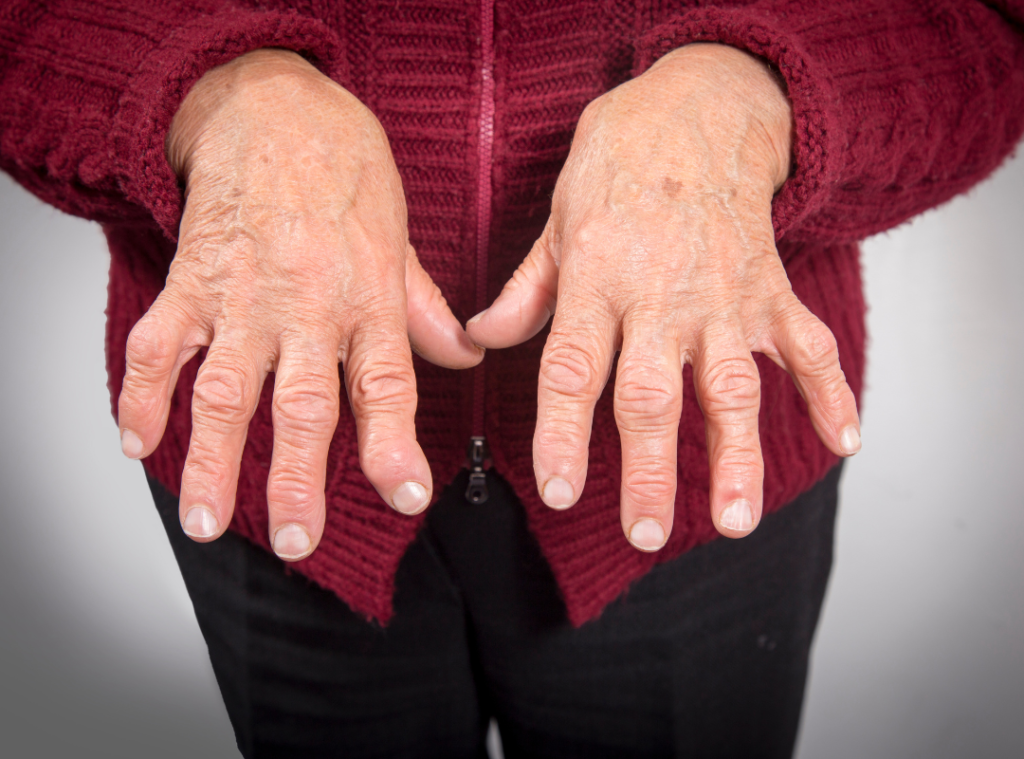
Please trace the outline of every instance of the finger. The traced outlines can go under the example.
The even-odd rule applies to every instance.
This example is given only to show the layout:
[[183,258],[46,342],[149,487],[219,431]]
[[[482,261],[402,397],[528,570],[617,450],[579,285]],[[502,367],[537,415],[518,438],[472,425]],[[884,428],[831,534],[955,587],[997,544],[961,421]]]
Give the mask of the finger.
[[615,348],[616,320],[595,300],[571,299],[564,297],[543,352],[539,374],[537,423],[533,447],[535,476],[542,499],[550,508],[564,509],[573,505],[581,495],[585,483],[594,407],[608,379]]
[[274,433],[273,452],[267,487],[270,540],[276,554],[284,560],[295,561],[306,557],[316,549],[323,532],[326,513],[324,492],[328,451],[337,423],[340,405],[340,385],[337,350],[334,344],[309,342],[295,338],[282,340],[276,372],[272,410]]
[[812,422],[821,440],[834,453],[841,456],[851,456],[861,449],[860,424],[855,398],[842,370],[836,341],[828,327],[810,312],[793,294],[777,312],[770,328],[771,338],[777,350],[777,356],[770,351],[765,352],[790,373],[807,404]]
[[395,318],[390,322],[386,317],[361,326],[351,336],[345,362],[346,385],[357,428],[360,463],[363,472],[384,500],[399,512],[412,515],[421,512],[429,504],[432,491],[431,473],[425,457],[416,439],[414,418],[417,402],[416,384],[404,319]]
[[550,221],[547,227],[493,304],[488,309],[474,317],[467,323],[467,332],[474,343],[489,348],[505,348],[522,343],[537,334],[544,326],[554,312],[558,285],[559,270],[551,251]]
[[196,378],[192,400],[192,430],[189,449],[183,469],[179,502],[179,515],[183,529],[192,539],[203,542],[215,539],[228,527],[234,507],[239,468],[249,422],[256,408],[264,376],[257,353],[244,335],[219,334],[215,338]]
[[696,394],[704,416],[710,469],[710,503],[712,518],[719,532],[728,537],[742,537],[750,533],[759,522],[762,507],[763,465],[758,429],[758,413],[760,405],[760,380],[756,365],[737,328],[727,322],[704,331],[694,363],[694,381]]
[[185,344],[196,326],[195,317],[165,292],[160,295],[149,310],[130,332],[126,348],[126,371],[118,403],[118,419],[123,453],[130,458],[139,459],[149,455],[157,447],[166,427],[171,400],[181,367],[197,353],[199,343]]
[[672,529],[676,490],[678,430],[682,408],[682,370],[677,337],[666,334],[662,325],[652,321],[628,321],[624,326],[622,350],[617,369],[614,398],[614,411],[622,448],[621,515],[622,526],[628,540],[640,551],[657,551],[664,545]]
[[482,360],[485,350],[473,343],[462,326],[452,313],[440,290],[420,264],[414,250],[409,246],[406,257],[406,285],[408,305],[408,332],[412,350],[430,362],[450,369],[462,369],[474,366]]

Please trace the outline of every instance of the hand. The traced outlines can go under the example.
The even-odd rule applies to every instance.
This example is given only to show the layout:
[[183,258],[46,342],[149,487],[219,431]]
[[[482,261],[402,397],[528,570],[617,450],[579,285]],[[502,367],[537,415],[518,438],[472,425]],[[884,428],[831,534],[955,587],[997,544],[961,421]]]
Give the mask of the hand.
[[639,550],[661,549],[671,531],[676,487],[678,427],[683,400],[682,366],[692,364],[697,399],[705,418],[710,470],[710,506],[715,527],[725,536],[740,537],[754,529],[761,515],[763,468],[758,432],[760,380],[750,351],[761,351],[790,373],[807,402],[817,434],[833,453],[849,456],[861,447],[855,400],[840,367],[834,336],[795,297],[775,248],[771,214],[772,197],[790,172],[791,115],[788,101],[767,66],[743,52],[720,44],[694,44],[672,52],[642,75],[593,101],[580,118],[570,154],[555,189],[550,217],[543,234],[493,305],[466,326],[475,343],[492,349],[514,345],[536,334],[555,313],[541,363],[533,464],[543,502],[556,510],[573,506],[584,488],[593,408],[610,375],[615,351],[619,350],[613,407],[622,445],[621,516],[624,533]]
[[373,115],[354,97],[292,52],[260,49],[207,73],[187,96],[173,122],[168,139],[168,158],[187,185],[178,249],[163,292],[131,332],[127,348],[127,370],[118,406],[123,448],[128,457],[141,458],[153,451],[163,434],[179,370],[203,346],[210,346],[193,388],[191,441],[181,480],[180,514],[184,531],[200,542],[217,538],[230,523],[244,441],[267,373],[276,372],[273,401],[274,445],[267,489],[271,543],[281,559],[298,560],[312,553],[320,539],[325,519],[324,483],[327,455],[340,410],[339,360],[357,426],[361,467],[382,498],[401,513],[416,514],[428,505],[432,489],[430,469],[414,434],[417,395],[409,345],[432,362],[457,369],[479,363],[483,351],[472,344],[408,244],[403,189],[384,133]]

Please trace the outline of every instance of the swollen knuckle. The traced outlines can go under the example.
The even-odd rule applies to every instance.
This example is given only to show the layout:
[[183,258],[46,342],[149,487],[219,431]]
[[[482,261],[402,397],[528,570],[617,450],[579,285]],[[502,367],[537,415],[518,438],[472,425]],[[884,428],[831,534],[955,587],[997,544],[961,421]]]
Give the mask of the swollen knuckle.
[[676,392],[671,379],[650,371],[630,372],[626,377],[621,374],[615,388],[614,403],[615,414],[620,423],[639,424],[645,427],[662,427],[674,425],[678,421],[682,406],[680,394]]
[[665,506],[674,500],[676,489],[675,473],[667,470],[662,466],[653,463],[646,466],[637,466],[623,478],[623,495],[638,506],[654,509]]
[[408,464],[407,458],[395,443],[394,437],[390,434],[371,434],[368,440],[364,441],[359,450],[359,456],[360,468],[369,480],[374,483],[391,481],[400,477]]
[[145,373],[161,370],[174,360],[176,352],[173,332],[166,324],[156,318],[144,318],[137,323],[130,333],[126,345],[127,360],[130,367],[136,371]]
[[538,450],[547,451],[556,451],[563,453],[568,450],[573,450],[588,439],[590,434],[590,429],[574,416],[566,416],[553,423],[544,424],[538,427],[535,436],[535,445]]
[[292,429],[305,429],[311,431],[318,431],[328,426],[333,427],[340,409],[340,396],[337,388],[328,383],[305,380],[301,382],[280,387],[275,392],[273,402],[273,411],[275,420]]
[[702,402],[705,413],[742,410],[755,410],[759,407],[760,395],[759,378],[756,366],[751,359],[735,358],[716,362],[708,368],[704,375],[702,385],[703,389]]
[[546,351],[541,363],[540,372],[540,386],[558,393],[576,398],[591,397],[599,394],[602,379],[596,358],[591,352],[581,347],[558,344]]
[[252,403],[251,394],[242,370],[222,365],[204,365],[196,380],[193,391],[193,399],[198,411],[208,418],[221,423],[234,424],[247,421]]
[[815,320],[806,326],[797,340],[797,346],[801,362],[813,373],[824,373],[830,371],[833,367],[838,365],[838,346],[832,331],[820,321]]
[[720,474],[726,473],[729,478],[737,481],[748,482],[759,480],[762,475],[763,466],[756,448],[740,443],[722,445],[716,452],[716,465]]
[[318,481],[307,468],[300,466],[286,465],[278,467],[268,482],[267,489],[268,502],[274,504],[287,505],[289,509],[289,518],[301,521],[311,521],[317,511],[322,492]]
[[377,362],[360,370],[354,379],[350,392],[353,405],[359,411],[365,411],[381,409],[397,410],[415,406],[417,397],[414,376],[410,366],[404,363],[394,362]]

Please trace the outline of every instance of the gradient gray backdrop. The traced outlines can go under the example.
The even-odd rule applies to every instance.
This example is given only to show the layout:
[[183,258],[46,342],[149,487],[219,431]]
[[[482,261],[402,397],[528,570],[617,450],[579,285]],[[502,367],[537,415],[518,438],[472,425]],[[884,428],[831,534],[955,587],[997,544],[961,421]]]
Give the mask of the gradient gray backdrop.
[[[866,244],[864,260],[872,341],[863,415],[864,450],[848,465],[843,486],[836,564],[817,642],[799,752],[801,759],[1004,757],[1024,755],[1024,498],[1019,480],[1024,462],[1024,162],[1017,158],[972,194]],[[103,317],[107,255],[99,228],[46,207],[0,174],[0,334],[5,358],[0,405],[0,469],[3,525],[0,540],[0,752],[17,759],[75,756],[136,759],[238,756],[189,602],[138,464],[123,459],[109,409],[103,364]]]

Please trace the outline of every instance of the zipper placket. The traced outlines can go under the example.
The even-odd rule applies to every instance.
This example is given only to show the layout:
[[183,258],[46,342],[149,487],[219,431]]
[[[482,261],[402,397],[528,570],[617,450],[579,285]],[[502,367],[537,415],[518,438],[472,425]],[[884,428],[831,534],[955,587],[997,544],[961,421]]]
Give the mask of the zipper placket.
[[[494,66],[494,0],[480,0],[481,76],[480,104],[478,130],[477,212],[476,281],[476,313],[487,308],[487,270],[491,217],[492,188],[491,183],[495,109],[493,72]],[[484,430],[485,398],[485,369],[482,363],[474,369],[473,385],[471,435],[468,454],[470,478],[465,497],[472,503],[484,503],[488,497],[484,464],[488,454]]]

